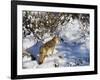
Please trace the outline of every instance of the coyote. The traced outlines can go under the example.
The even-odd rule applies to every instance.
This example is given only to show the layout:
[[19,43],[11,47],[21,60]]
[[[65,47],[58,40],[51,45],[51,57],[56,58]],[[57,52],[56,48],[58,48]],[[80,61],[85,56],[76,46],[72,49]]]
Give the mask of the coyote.
[[49,56],[47,55],[52,55],[55,47],[55,45],[59,43],[59,37],[55,36],[54,38],[43,45],[40,49],[39,59],[38,63],[41,64],[44,62],[45,57]]

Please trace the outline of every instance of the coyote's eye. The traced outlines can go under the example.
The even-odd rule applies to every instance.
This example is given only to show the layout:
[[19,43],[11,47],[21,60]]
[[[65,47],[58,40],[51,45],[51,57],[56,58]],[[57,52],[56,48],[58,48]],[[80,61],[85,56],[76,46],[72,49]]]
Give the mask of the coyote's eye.
[[61,42],[65,41],[61,38],[61,40],[60,38]]

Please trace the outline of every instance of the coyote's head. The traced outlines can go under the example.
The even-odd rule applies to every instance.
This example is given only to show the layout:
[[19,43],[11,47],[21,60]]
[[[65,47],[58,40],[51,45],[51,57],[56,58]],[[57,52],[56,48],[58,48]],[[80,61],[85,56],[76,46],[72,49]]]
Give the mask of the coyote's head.
[[60,38],[57,36],[56,35],[53,39],[57,45],[60,41]]

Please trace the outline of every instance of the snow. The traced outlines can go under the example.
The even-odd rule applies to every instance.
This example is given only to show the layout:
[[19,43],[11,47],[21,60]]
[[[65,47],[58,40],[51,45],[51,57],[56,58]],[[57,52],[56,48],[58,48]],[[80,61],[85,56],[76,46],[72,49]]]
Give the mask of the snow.
[[29,68],[36,68],[38,65],[36,61],[27,61],[23,62],[23,67],[24,69]]
[[25,56],[24,56],[22,61],[24,62],[27,61],[31,61],[31,57]]
[[64,40],[68,39],[66,40],[71,41],[78,39],[80,36],[80,31],[79,26],[80,28],[79,21],[77,19],[72,22],[74,23],[71,22],[64,26],[63,27],[61,32],[60,30],[60,36],[64,38]]
[[[72,48],[74,51],[72,51],[69,47],[68,50],[66,46],[64,51],[64,45],[63,47],[63,45],[66,43],[64,43],[61,45],[62,44],[57,45],[55,49],[54,54],[45,58],[44,63],[40,65],[37,63],[37,60],[31,61],[23,61],[23,67],[28,68],[46,68],[61,67],[66,67],[79,66],[79,65],[82,66],[83,65],[84,66],[89,64],[89,62],[88,62],[85,60],[83,60],[87,57],[83,56],[84,52],[85,54],[87,53],[83,51],[83,52],[81,52],[83,49],[79,51],[75,50]],[[60,51],[61,47],[62,45],[62,47],[63,49],[61,50]],[[59,46],[60,45],[60,48]]]
[[81,35],[80,24],[79,20],[75,19],[76,20],[71,21],[65,25],[61,27],[61,26],[58,27],[59,35],[64,41],[59,43],[59,44],[56,45],[55,49],[54,54],[45,58],[44,63],[40,65],[38,64],[38,60],[40,48],[41,46],[53,38],[54,37],[49,35],[51,34],[48,33],[44,34],[43,39],[45,40],[42,42],[37,42],[37,39],[36,41],[33,35],[31,35],[27,36],[24,40],[23,38],[23,48],[26,50],[36,58],[36,60],[31,60],[31,58],[24,57],[23,60],[23,68],[27,69],[28,68],[44,68],[61,67],[67,67],[80,66],[84,66],[89,65],[89,41],[90,43],[89,39],[89,35],[86,36],[86,39],[81,38],[80,35]]
[[[56,53],[51,56],[47,57],[46,56],[44,63],[40,65],[36,62],[38,61],[23,61],[23,67],[26,68],[51,68],[56,66],[57,65],[60,67],[65,65],[66,63],[66,61],[64,57],[60,58],[59,56],[64,56]],[[56,51],[55,50],[55,52],[56,52]]]
[[36,41],[32,33],[29,35],[28,35],[24,38],[22,42],[23,42],[23,46],[22,44],[24,50],[27,50],[25,49],[29,48],[35,44],[36,44],[37,40]]

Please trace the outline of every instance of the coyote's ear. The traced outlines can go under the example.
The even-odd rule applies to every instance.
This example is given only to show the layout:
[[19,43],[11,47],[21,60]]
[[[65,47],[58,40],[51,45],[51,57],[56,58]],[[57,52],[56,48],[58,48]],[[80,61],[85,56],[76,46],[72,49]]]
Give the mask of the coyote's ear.
[[53,36],[56,37],[57,37],[57,35]]
[[58,35],[55,35],[55,37],[58,37]]
[[60,36],[58,35],[55,36],[58,38],[60,38]]

